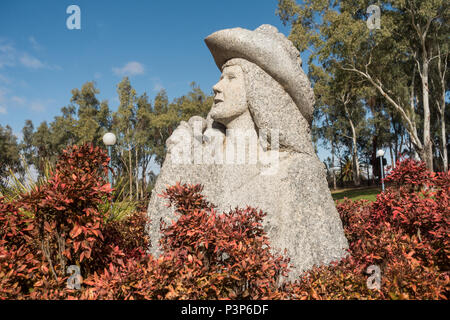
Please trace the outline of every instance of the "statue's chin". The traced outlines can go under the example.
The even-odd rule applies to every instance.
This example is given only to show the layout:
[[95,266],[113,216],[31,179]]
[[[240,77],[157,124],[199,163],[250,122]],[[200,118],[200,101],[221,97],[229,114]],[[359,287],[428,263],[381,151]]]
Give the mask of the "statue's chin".
[[210,113],[210,117],[215,121],[225,126],[226,127],[228,127],[228,124],[234,120],[239,117],[245,112],[246,108],[235,107],[235,105],[227,104],[223,102],[214,105],[211,109]]
[[225,117],[218,115],[211,115],[211,117],[215,122],[220,124],[224,126],[226,128],[227,126],[231,121],[233,117]]
[[224,113],[219,106],[215,105],[211,110],[210,114],[212,119],[223,124],[225,124],[226,120],[230,117],[224,114]]

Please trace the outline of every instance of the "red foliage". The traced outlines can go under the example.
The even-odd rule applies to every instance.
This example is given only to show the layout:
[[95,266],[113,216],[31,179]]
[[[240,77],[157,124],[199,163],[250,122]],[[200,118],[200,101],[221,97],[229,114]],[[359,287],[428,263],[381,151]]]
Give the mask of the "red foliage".
[[[79,147],[74,146],[64,150],[48,182],[23,195],[16,203],[8,203],[1,197],[0,202],[0,219],[1,227],[0,254],[2,290],[0,298],[9,298],[13,292],[17,297],[29,295],[30,298],[64,298],[67,293],[65,289],[66,269],[69,265],[78,265],[85,277],[97,270],[102,270],[109,262],[118,265],[123,264],[122,257],[140,257],[146,248],[129,248],[133,245],[148,244],[142,230],[146,223],[142,214],[136,214],[118,223],[108,223],[99,210],[100,205],[111,198],[111,188],[102,175],[106,172],[109,159],[105,152],[88,144]],[[132,234],[135,238],[120,241],[116,240],[122,236],[121,232]],[[119,237],[114,238],[112,230],[119,232]],[[110,232],[105,240],[104,232]]]
[[403,186],[407,186],[411,187],[411,190],[415,190],[419,189],[424,186],[434,182],[433,177],[434,177],[434,173],[427,170],[425,162],[416,161],[412,159],[399,159],[396,163],[395,169],[384,179],[387,182],[391,182],[397,187]]
[[[130,262],[122,268],[112,267],[101,276],[96,276],[87,281],[95,287],[87,290],[83,297],[94,298],[172,299],[263,299],[280,298],[281,294],[277,286],[280,275],[286,275],[288,259],[273,255],[269,249],[268,238],[261,225],[265,213],[249,207],[245,209],[236,209],[228,213],[217,214],[212,205],[207,202],[201,194],[202,186],[177,185],[168,188],[164,195],[175,206],[180,217],[169,226],[162,224],[161,246],[164,252],[156,261],[151,258],[144,263],[145,267]],[[116,296],[110,292],[117,292]],[[106,285],[108,290],[103,290]],[[125,293],[124,288],[129,288]]]
[[[103,229],[101,230],[104,237],[100,247],[94,249],[94,251],[98,250],[99,252],[93,254],[97,259],[101,259],[101,255],[106,247],[111,246],[118,246],[123,252],[125,259],[138,259],[145,257],[150,246],[150,240],[147,229],[149,221],[146,211],[136,211],[120,221],[110,221],[104,225]],[[111,260],[109,259],[100,264],[103,266],[107,265]]]
[[[168,199],[179,215],[178,219],[170,224],[161,224],[161,256],[157,259],[145,253],[150,245],[146,230],[147,218],[145,212],[138,212],[121,221],[109,222],[98,210],[99,205],[110,198],[110,189],[101,175],[109,160],[104,152],[89,145],[69,148],[61,158],[49,182],[26,195],[18,202],[8,203],[0,197],[0,299],[348,299],[447,299],[449,282],[449,222],[450,172],[435,174],[428,172],[423,164],[408,160],[399,163],[386,179],[392,186],[378,196],[376,202],[346,200],[337,205],[349,244],[349,255],[342,261],[310,270],[295,282],[279,282],[287,272],[289,258],[271,253],[268,238],[262,226],[265,213],[249,207],[219,214],[201,193],[203,187],[178,184],[168,188],[162,196]],[[81,291],[65,289],[67,277],[64,269],[71,264],[80,266],[84,279]],[[380,290],[368,289],[366,269],[371,265],[380,266],[382,283]]]
[[[33,190],[22,198],[22,204],[25,209],[33,213],[44,255],[48,262],[52,264],[51,268],[54,275],[64,276],[66,266],[79,263],[81,268],[85,272],[91,271],[90,263],[93,259],[92,252],[94,247],[99,240],[103,240],[104,217],[100,214],[98,207],[106,199],[111,199],[111,189],[109,184],[105,182],[101,174],[106,172],[109,159],[105,152],[100,149],[89,144],[80,147],[74,146],[64,151],[56,165],[56,169],[47,183]],[[59,270],[54,269],[59,266]]]
[[250,299],[274,298],[278,296],[277,285],[280,275],[286,275],[288,259],[272,254],[269,249],[269,241],[267,235],[262,226],[262,220],[266,214],[251,207],[243,209],[238,208],[228,213],[217,214],[212,205],[208,204],[201,194],[202,187],[181,185],[178,184],[167,189],[164,196],[171,200],[171,204],[175,205],[180,217],[169,226],[162,225],[162,233],[161,246],[163,250],[163,260],[173,269],[172,274],[176,280],[172,290],[168,293],[167,298],[215,299],[220,298],[243,299]]
[[[449,173],[440,173],[436,175],[427,171],[425,165],[411,160],[406,160],[399,163],[386,180],[392,182],[393,187],[378,195],[376,201],[371,204],[367,201],[354,202],[349,200],[339,203],[337,207],[342,219],[346,236],[349,241],[349,250],[350,256],[334,266],[326,266],[307,272],[300,282],[288,285],[287,290],[292,298],[311,299],[447,299],[449,280],[449,242],[450,184]],[[382,281],[380,290],[368,290],[366,283],[368,276],[365,272],[369,265],[379,265]]]
[[19,298],[24,294],[28,293],[28,288],[32,287],[34,278],[33,273],[37,272],[39,268],[46,268],[45,264],[43,264],[35,257],[29,244],[32,243],[35,231],[33,220],[28,218],[18,211],[18,207],[14,204],[4,202],[4,198],[0,198],[0,299],[8,298],[13,299]]

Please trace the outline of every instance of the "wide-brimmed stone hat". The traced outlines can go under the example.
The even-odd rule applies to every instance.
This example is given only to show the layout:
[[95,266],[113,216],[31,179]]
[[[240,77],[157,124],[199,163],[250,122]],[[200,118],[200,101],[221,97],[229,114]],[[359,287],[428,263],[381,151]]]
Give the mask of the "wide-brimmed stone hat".
[[222,66],[229,60],[235,58],[241,58],[249,61],[257,65],[280,83],[293,100],[306,120],[311,124],[313,116],[314,102],[314,94],[309,81],[302,68],[302,63],[299,52],[290,41],[283,34],[279,33],[276,27],[267,24],[259,27],[253,31],[241,28],[226,29],[215,32],[205,38],[205,42],[212,54],[218,67],[222,72]]

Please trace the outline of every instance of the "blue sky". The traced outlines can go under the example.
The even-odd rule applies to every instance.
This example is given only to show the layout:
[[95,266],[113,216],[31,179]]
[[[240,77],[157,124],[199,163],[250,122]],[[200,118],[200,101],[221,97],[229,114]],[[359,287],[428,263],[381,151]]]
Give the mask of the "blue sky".
[[[95,80],[100,91],[99,98],[108,100],[111,110],[117,110],[118,104],[116,86],[125,75],[129,76],[132,84],[139,94],[146,92],[152,99],[161,88],[166,88],[170,100],[186,93],[190,90],[189,84],[194,80],[205,92],[210,93],[220,74],[203,40],[206,36],[220,29],[239,27],[254,29],[265,22],[275,26],[287,36],[289,31],[275,14],[277,0],[236,0],[146,1],[130,0],[107,1],[103,0],[77,1],[51,0],[39,1],[15,1],[1,0],[0,5],[0,125],[9,124],[18,136],[27,118],[31,119],[36,127],[43,121],[52,121],[62,107],[69,104],[72,89],[81,87],[84,82]],[[70,4],[77,4],[81,10],[81,30],[69,30],[66,26],[67,15],[66,10]]]

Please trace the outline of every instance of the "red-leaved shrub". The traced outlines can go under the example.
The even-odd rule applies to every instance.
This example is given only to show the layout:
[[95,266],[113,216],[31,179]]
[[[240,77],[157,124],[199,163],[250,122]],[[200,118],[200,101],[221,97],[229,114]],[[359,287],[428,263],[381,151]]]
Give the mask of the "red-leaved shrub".
[[[109,160],[104,151],[88,145],[70,147],[62,155],[48,182],[11,203],[0,197],[0,299],[447,299],[449,282],[449,243],[450,173],[429,173],[423,164],[412,160],[401,161],[386,179],[392,186],[378,196],[375,202],[346,200],[337,204],[349,245],[349,256],[327,266],[314,267],[295,282],[289,282],[282,278],[287,275],[289,258],[271,252],[269,240],[262,226],[265,213],[250,207],[238,208],[226,213],[218,213],[213,205],[204,198],[201,185],[171,185],[163,195],[176,210],[178,216],[169,224],[161,224],[161,254],[157,259],[147,253],[150,244],[146,226],[149,222],[145,211],[140,210],[119,221],[111,221],[98,209],[111,199],[111,190],[104,178]],[[69,265],[78,265],[84,279],[80,290],[66,289],[67,271]],[[380,289],[369,289],[367,267],[377,265],[381,272]]]
[[33,190],[22,198],[22,204],[25,209],[33,213],[43,254],[46,260],[50,265],[50,269],[54,277],[63,276],[66,271],[66,266],[78,264],[85,274],[93,271],[91,261],[95,261],[91,250],[104,238],[101,231],[104,226],[105,220],[97,208],[105,199],[111,199],[111,186],[102,178],[102,171],[107,172],[108,156],[100,149],[87,144],[80,147],[75,146],[70,149],[64,151],[56,165],[55,172],[51,176],[47,183]]
[[[95,276],[87,282],[94,287],[86,290],[82,297],[89,298],[173,299],[273,299],[283,297],[278,288],[280,276],[286,275],[288,259],[274,255],[269,250],[268,238],[262,227],[263,212],[249,207],[245,209],[236,209],[228,213],[217,214],[212,205],[207,202],[201,193],[202,187],[177,184],[167,189],[163,196],[169,199],[180,217],[170,225],[161,224],[162,237],[161,241],[162,255],[156,260],[150,257],[143,263],[129,263],[121,268],[110,267],[102,276]],[[104,290],[106,285],[109,290]]]
[[[7,202],[5,198],[0,198],[0,281],[1,285],[0,298],[27,298],[50,299],[65,298],[69,291],[65,289],[67,277],[66,271],[69,265],[79,265],[83,277],[87,277],[97,270],[101,270],[110,263],[117,265],[123,264],[123,258],[141,256],[148,245],[148,238],[143,231],[146,223],[145,216],[140,213],[136,213],[122,221],[115,223],[109,223],[99,209],[100,205],[111,199],[111,187],[104,179],[109,159],[104,151],[89,144],[78,147],[74,146],[63,151],[47,183],[40,186],[23,195],[15,202]],[[119,234],[116,238],[112,230]],[[134,245],[143,246],[137,249]]]
[[41,262],[36,256],[32,249],[38,249],[30,245],[36,235],[33,220],[20,213],[16,204],[4,202],[0,197],[0,299],[19,299],[25,294],[29,294],[29,288],[33,287],[34,280],[33,274],[47,268],[46,264]]
[[[306,273],[299,282],[287,286],[286,290],[290,298],[309,299],[448,299],[449,273],[450,185],[449,172],[435,174],[428,172],[424,164],[413,160],[405,160],[397,163],[396,167],[386,179],[393,186],[378,195],[376,202],[346,200],[336,205],[343,223],[346,236],[349,241],[349,257],[332,266],[323,266]],[[381,271],[381,283],[380,290],[369,289],[366,282],[369,277],[365,270],[371,265],[377,265]]]

